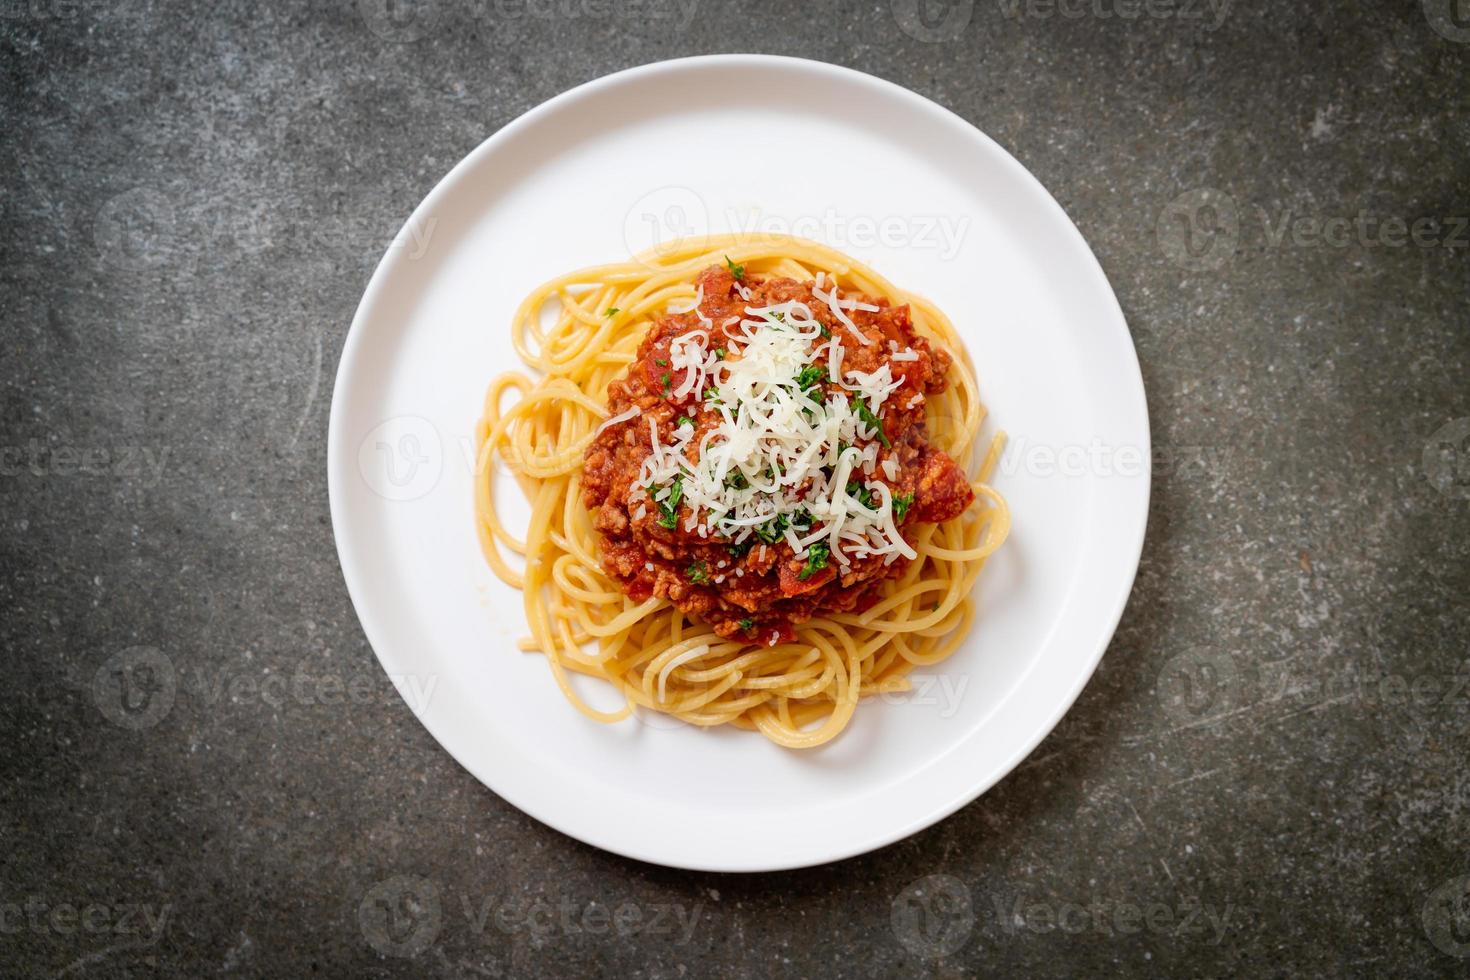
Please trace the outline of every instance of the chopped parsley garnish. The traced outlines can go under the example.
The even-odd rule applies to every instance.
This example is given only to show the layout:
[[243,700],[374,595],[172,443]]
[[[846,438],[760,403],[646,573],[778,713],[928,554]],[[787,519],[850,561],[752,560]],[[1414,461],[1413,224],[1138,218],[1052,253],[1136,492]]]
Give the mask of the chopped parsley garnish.
[[819,541],[812,544],[809,548],[805,566],[797,577],[804,581],[827,567],[829,555],[829,548],[827,544]]
[[729,259],[728,255],[725,255],[726,263],[733,277],[738,281],[743,280],[744,274],[744,265],[736,265]]
[[813,522],[813,517],[808,510],[804,508],[792,515],[791,522],[791,526],[802,529],[809,528]]
[[862,506],[868,509],[876,509],[875,495],[867,486],[851,480],[846,486],[846,491],[849,496],[855,497]]
[[708,401],[715,407],[724,404],[718,397],[718,390],[712,386],[706,388],[703,393],[703,398]]
[[907,494],[898,494],[893,497],[893,509],[895,521],[902,521],[914,500],[914,496],[911,492]]
[[728,474],[724,481],[725,487],[737,490],[743,490],[749,488],[749,482],[742,472],[735,470]]
[[728,351],[723,347],[719,347],[714,350],[714,354],[718,360],[724,360]]
[[783,514],[776,517],[762,525],[755,527],[755,535],[766,544],[773,544],[782,539],[785,531],[789,524],[787,516]]
[[832,333],[830,329],[823,324],[819,327],[822,338],[831,339]]
[[860,418],[866,425],[875,430],[877,439],[885,448],[889,448],[891,444],[883,429],[881,420],[870,410],[865,398],[861,396],[852,396],[850,403]]
[[660,358],[655,359],[655,365],[663,367],[667,367],[669,363],[668,360]]
[[743,558],[753,547],[756,542],[752,539],[748,538],[742,542],[730,544],[726,546],[727,553],[737,559]]
[[620,312],[620,309],[616,307],[611,307],[606,311],[605,316],[610,317],[615,315]]
[[827,379],[827,369],[824,365],[815,364],[804,367],[796,379],[797,384],[801,391],[807,392],[812,400],[821,403],[824,399],[824,392],[821,386]]
[[743,631],[748,632],[754,629],[755,623],[752,618],[746,618],[738,621],[737,626]]
[[[671,530],[676,529],[679,505],[683,495],[682,475],[675,477],[672,482],[669,494],[663,501],[656,501],[661,513],[657,523],[665,529]],[[654,496],[656,492],[655,488],[649,487],[650,496]]]
[[707,564],[703,561],[696,561],[687,568],[686,572],[686,576],[691,583],[699,585],[709,584],[711,580],[708,570]]
[[662,384],[662,393],[663,397],[668,398],[671,393],[671,375],[666,372],[661,375],[660,379]]
[[686,425],[693,426],[695,425],[694,420],[687,416],[680,416],[676,423],[676,429]]

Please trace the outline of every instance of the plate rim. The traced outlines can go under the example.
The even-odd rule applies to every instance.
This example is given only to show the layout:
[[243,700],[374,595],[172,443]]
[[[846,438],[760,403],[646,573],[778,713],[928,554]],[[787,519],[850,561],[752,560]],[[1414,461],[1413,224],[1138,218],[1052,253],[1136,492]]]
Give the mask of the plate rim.
[[[445,752],[487,789],[529,816],[564,835],[598,849],[654,865],[693,871],[759,873],[816,867],[875,851],[937,824],[987,792],[1013,772],[1057,726],[1091,680],[1113,640],[1133,591],[1146,539],[1152,490],[1152,437],[1145,386],[1136,347],[1118,298],[1090,243],[1046,186],[1008,151],[977,126],[940,103],[889,80],[842,65],[791,56],[750,53],[723,53],[674,58],[631,67],[583,82],[536,105],[495,131],[457,162],[416,206],[397,234],[395,242],[425,217],[464,175],[536,122],[578,101],[627,82],[709,66],[783,68],[816,73],[878,89],[963,128],[971,139],[977,139],[1013,177],[1030,184],[1074,238],[1092,275],[1109,299],[1099,315],[1111,321],[1126,343],[1127,393],[1139,422],[1144,452],[1138,484],[1143,488],[1126,519],[1133,529],[1125,579],[1116,593],[1094,648],[1051,714],[994,770],[952,796],[947,802],[889,828],[800,859],[757,860],[687,860],[656,855],[643,848],[570,828],[565,820],[520,793],[505,790],[460,757],[443,736],[427,705],[418,705],[400,692],[405,704]],[[397,261],[391,245],[375,267],[349,325],[335,375],[328,424],[326,462],[332,531],[339,565],[355,614],[381,668],[391,676],[404,665],[390,663],[353,558],[347,521],[346,485],[354,463],[346,438],[346,400],[353,368],[363,353],[372,313]]]

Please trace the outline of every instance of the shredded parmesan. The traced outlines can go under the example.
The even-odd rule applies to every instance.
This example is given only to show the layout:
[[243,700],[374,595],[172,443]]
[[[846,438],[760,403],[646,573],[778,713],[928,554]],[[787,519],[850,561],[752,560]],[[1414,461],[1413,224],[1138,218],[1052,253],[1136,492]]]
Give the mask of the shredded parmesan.
[[[644,459],[637,489],[657,501],[667,501],[677,478],[689,514],[681,526],[702,537],[721,536],[742,544],[756,534],[764,544],[783,539],[800,559],[820,540],[838,565],[846,566],[855,558],[882,556],[886,562],[916,555],[895,528],[891,490],[876,477],[879,470],[891,481],[897,478],[897,464],[890,456],[879,462],[878,434],[854,405],[860,400],[879,424],[885,400],[903,384],[886,362],[873,372],[843,371],[843,340],[823,335],[824,327],[806,303],[789,301],[762,307],[747,306],[731,335],[739,339],[723,360],[710,351],[711,332],[697,329],[676,337],[670,347],[670,370],[679,372],[678,397],[697,396],[720,420],[694,442],[695,427],[679,425],[664,445],[650,417],[651,453]],[[865,344],[875,343],[859,331],[840,306],[834,283],[831,292],[814,291]],[[828,378],[801,383],[803,371],[814,365],[826,366]],[[835,381],[841,390],[827,390],[820,382]]]
[[607,429],[633,419],[639,414],[639,410],[635,407],[605,420],[595,431],[595,435],[600,435]]

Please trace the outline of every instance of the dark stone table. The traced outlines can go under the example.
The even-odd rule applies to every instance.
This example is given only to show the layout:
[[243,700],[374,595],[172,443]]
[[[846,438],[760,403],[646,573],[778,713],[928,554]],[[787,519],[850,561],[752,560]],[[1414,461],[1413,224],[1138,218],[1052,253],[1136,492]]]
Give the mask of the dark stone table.
[[[437,0],[182,4],[123,0],[0,0],[3,359],[0,363],[0,634],[5,654],[0,795],[0,974],[13,975],[954,976],[1335,974],[1465,976],[1470,970],[1470,112],[1470,8],[1453,0],[1294,4],[1219,0],[926,0],[718,4],[703,0]],[[632,65],[694,53],[754,50],[829,60],[897,81],[957,111],[1007,147],[1054,192],[1095,248],[1129,319],[1148,388],[1157,467],[1148,541],[1133,598],[1103,665],[1073,710],[1028,761],[979,801],[916,837],[867,856],[799,873],[721,877],[646,867],[578,844],[518,813],[454,764],[400,701],[365,642],[339,574],[326,507],[325,435],[334,366],[359,295],[391,236],[440,175],[498,127],[569,86]]]

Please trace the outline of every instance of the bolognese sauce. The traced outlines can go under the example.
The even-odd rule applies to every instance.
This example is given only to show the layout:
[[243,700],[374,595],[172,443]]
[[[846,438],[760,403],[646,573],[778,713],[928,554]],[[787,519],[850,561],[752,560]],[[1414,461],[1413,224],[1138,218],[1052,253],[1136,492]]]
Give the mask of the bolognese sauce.
[[877,600],[881,583],[900,574],[916,554],[901,535],[903,527],[958,518],[975,499],[966,475],[950,456],[928,442],[924,401],[944,389],[952,358],[915,332],[907,305],[892,306],[885,298],[838,293],[837,284],[819,274],[814,281],[749,276],[728,260],[699,274],[693,304],[657,319],[640,345],[633,365],[608,387],[608,419],[585,454],[582,491],[600,539],[602,567],[636,602],[657,595],[707,622],[720,636],[771,645],[794,638],[794,626],[826,613],[861,613]]

